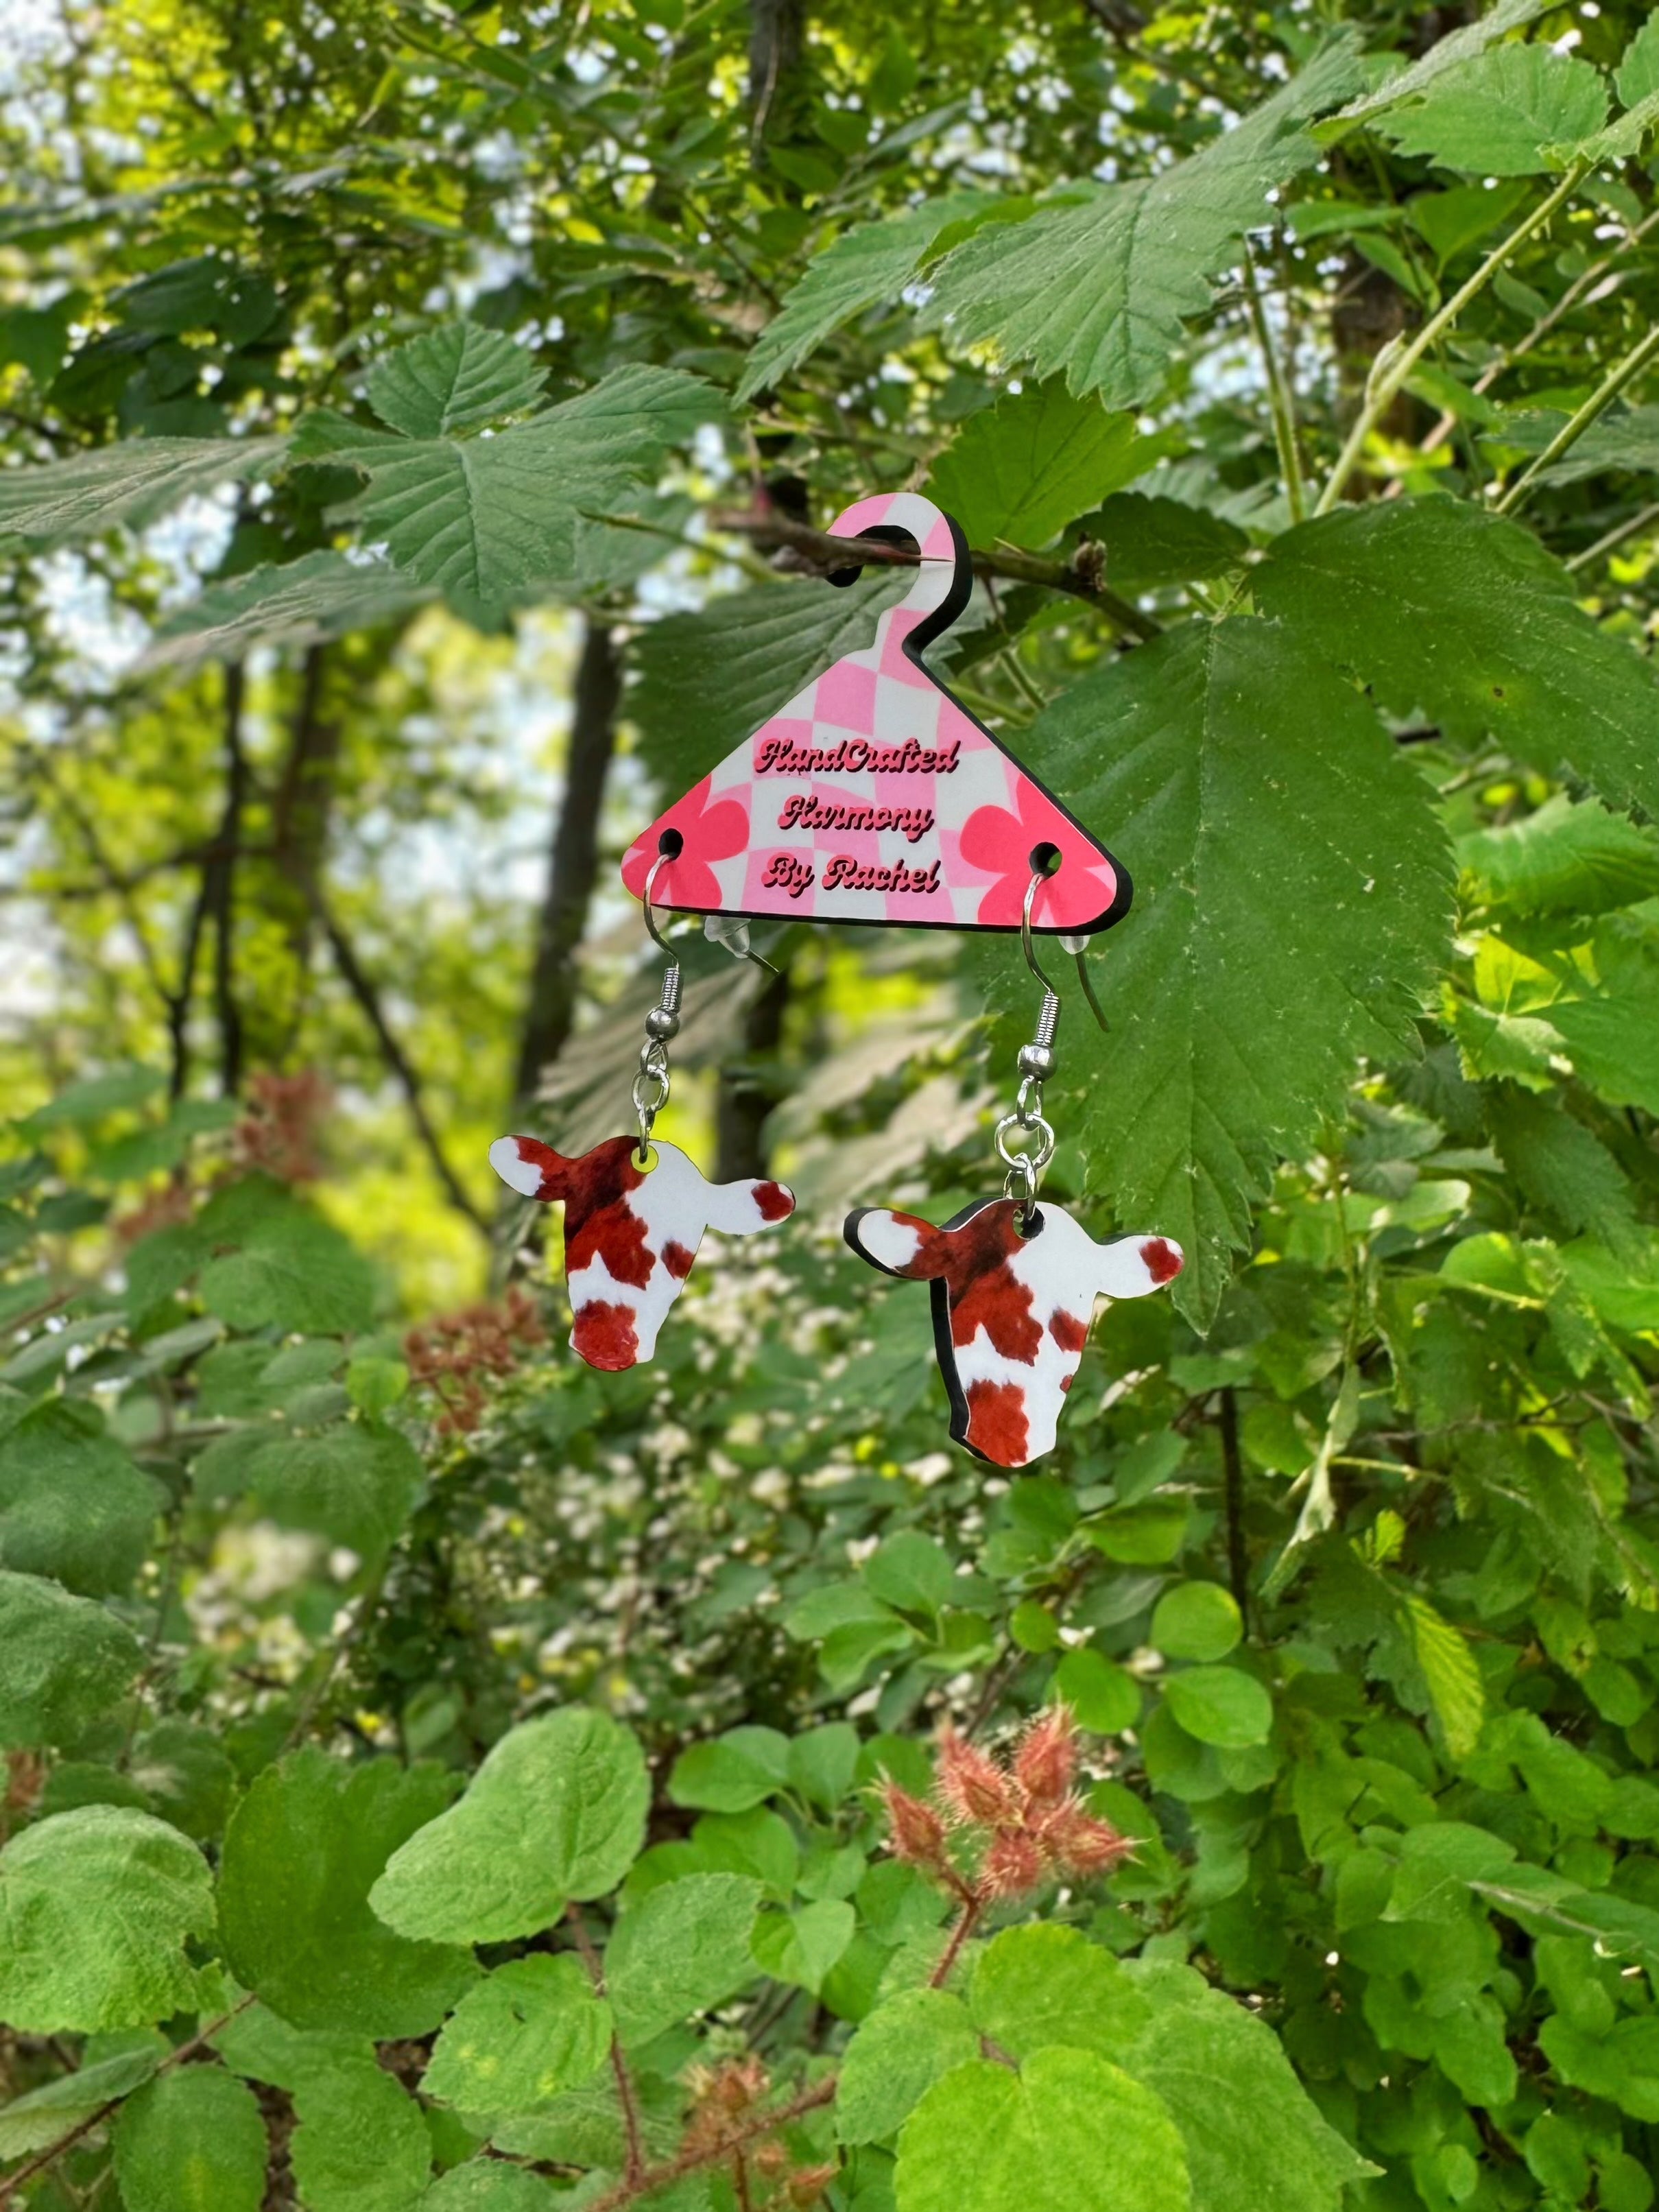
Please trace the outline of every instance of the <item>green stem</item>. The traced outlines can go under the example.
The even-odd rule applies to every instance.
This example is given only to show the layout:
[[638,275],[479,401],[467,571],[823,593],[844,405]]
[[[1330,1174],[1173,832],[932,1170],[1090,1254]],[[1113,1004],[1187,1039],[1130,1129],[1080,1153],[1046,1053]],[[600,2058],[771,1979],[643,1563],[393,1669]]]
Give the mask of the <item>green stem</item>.
[[1626,519],[1566,563],[1569,573],[1577,574],[1649,526],[1659,521],[1659,501],[1644,507],[1634,515]]
[[1423,357],[1529,236],[1547,222],[1575,191],[1589,166],[1581,161],[1570,167],[1557,187],[1510,232],[1369,387],[1358,416],[1316,506],[1315,514],[1324,515],[1337,502],[1359,462],[1370,434]]
[[1276,443],[1291,519],[1297,525],[1306,519],[1306,496],[1297,441],[1293,397],[1271,333],[1248,240],[1244,241],[1243,263],[1244,287],[1251,323],[1263,357]]
[[1576,444],[1611,403],[1659,352],[1659,325],[1616,364],[1543,451],[1495,504],[1498,514],[1508,514],[1519,505],[1542,471]]

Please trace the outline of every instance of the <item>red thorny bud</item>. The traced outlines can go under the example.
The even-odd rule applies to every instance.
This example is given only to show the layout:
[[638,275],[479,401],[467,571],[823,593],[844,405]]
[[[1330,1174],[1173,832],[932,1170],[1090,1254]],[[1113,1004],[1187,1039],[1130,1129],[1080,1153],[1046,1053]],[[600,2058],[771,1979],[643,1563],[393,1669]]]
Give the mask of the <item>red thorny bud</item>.
[[890,1825],[891,1850],[896,1858],[936,1875],[948,1863],[945,1825],[935,1809],[908,1794],[889,1778],[884,1777],[880,1787]]
[[1014,1761],[1013,1774],[1030,1808],[1060,1804],[1071,1792],[1077,1765],[1076,1726],[1069,1708],[1059,1704],[1048,1709],[1030,1724],[1018,1747]]
[[785,2185],[787,2203],[799,2212],[808,2212],[808,2209],[818,2202],[840,2170],[834,2162],[798,2170]]
[[705,2155],[710,2154],[740,2136],[745,2118],[767,2093],[770,2081],[763,2061],[753,2056],[726,2061],[714,2067],[693,2066],[685,2076],[692,2095],[692,2112],[684,2136],[683,2149]]
[[970,1744],[946,1723],[940,1731],[939,1790],[949,1813],[965,1823],[998,1826],[1018,1817],[1020,1802],[1010,1779],[990,1757]]
[[245,1168],[260,1170],[285,1182],[314,1181],[321,1172],[316,1150],[318,1127],[332,1103],[332,1092],[325,1078],[315,1070],[302,1070],[290,1077],[260,1070],[248,1082],[248,1110],[234,1130],[234,1146],[239,1164]]
[[479,1304],[436,1318],[407,1334],[403,1347],[413,1382],[434,1389],[445,1407],[436,1425],[440,1433],[450,1435],[469,1431],[477,1426],[486,1406],[482,1376],[505,1377],[514,1370],[521,1347],[544,1341],[544,1333],[532,1298],[520,1286],[514,1285],[499,1305]]
[[981,1887],[987,1898],[1006,1898],[1018,1895],[1037,1886],[1044,1872],[1044,1856],[1039,1844],[1021,1828],[1007,1827],[994,1832],[981,1869]]

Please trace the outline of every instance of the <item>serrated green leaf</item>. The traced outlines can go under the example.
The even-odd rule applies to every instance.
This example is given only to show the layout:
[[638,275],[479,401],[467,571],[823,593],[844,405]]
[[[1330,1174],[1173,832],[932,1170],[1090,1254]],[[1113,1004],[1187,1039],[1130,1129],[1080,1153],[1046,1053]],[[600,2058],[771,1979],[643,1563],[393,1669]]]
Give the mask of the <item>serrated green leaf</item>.
[[1575,603],[1571,578],[1528,531],[1453,499],[1378,502],[1329,514],[1276,539],[1252,580],[1261,611],[1280,617],[1365,684],[1401,720],[1421,712],[1456,742],[1474,745],[1494,739],[1518,757],[1553,774],[1565,762],[1607,800],[1659,813],[1659,757],[1651,738],[1659,706],[1659,674],[1621,639],[1603,631]]
[[268,2143],[258,2100],[242,2081],[217,2068],[204,2065],[177,2068],[139,2089],[123,2108],[112,2140],[114,2168],[126,2212],[258,2212],[264,2199]]
[[741,1728],[704,1743],[692,1745],[677,1759],[669,1778],[668,1793],[675,1803],[700,1809],[735,1814],[759,1804],[787,1784],[789,1775],[789,1742],[778,1730],[759,1728]]
[[1487,1109],[1494,1144],[1504,1164],[1529,1202],[1546,1214],[1551,1227],[1570,1235],[1589,1233],[1615,1250],[1633,1245],[1636,1230],[1633,1194],[1614,1158],[1588,1127],[1559,1106],[1509,1086],[1496,1086],[1489,1097]]
[[811,1902],[790,1913],[763,1912],[755,1927],[751,1948],[752,1961],[775,1979],[803,1988],[816,1996],[854,1938],[856,1919],[855,1907],[842,1899],[826,1898]]
[[82,1422],[58,1402],[50,1401],[17,1424],[0,1444],[0,1565],[22,1574],[52,1577],[76,1593],[94,1596],[126,1590],[143,1561],[161,1502],[159,1492],[122,1449],[106,1436],[88,1433]]
[[464,320],[443,325],[401,346],[376,363],[367,376],[366,391],[370,404],[384,423],[411,438],[429,439],[498,420],[535,405],[548,378],[527,350],[505,334]]
[[297,647],[380,627],[435,599],[435,590],[413,583],[386,563],[324,550],[279,566],[263,566],[222,582],[210,583],[197,599],[161,623],[136,665],[138,670],[191,669],[213,659],[240,660],[255,648]]
[[395,565],[416,582],[437,586],[464,608],[493,619],[515,602],[574,574],[578,525],[583,513],[611,512],[656,476],[668,451],[704,422],[720,419],[723,404],[711,386],[682,372],[637,364],[614,372],[590,391],[494,436],[466,440],[397,438],[346,427],[316,428],[295,450],[297,457],[338,459],[361,471],[368,483],[344,513],[359,520],[364,544],[384,542]]
[[[1172,1293],[1200,1322],[1212,1313],[1226,1277],[1229,1249],[1248,1241],[1251,1200],[1265,1194],[1274,1152],[1300,1153],[1340,1095],[1360,1052],[1392,1059],[1410,1044],[1417,996],[1427,988],[1447,942],[1451,878],[1443,841],[1419,780],[1354,691],[1287,629],[1239,618],[1176,630],[1091,676],[1047,708],[1024,734],[1022,749],[1048,783],[1121,854],[1139,887],[1134,920],[1097,970],[1113,1034],[1103,1049],[1074,1032],[1081,1081],[1064,1109],[1122,1227],[1175,1237],[1188,1256]],[[1027,997],[1023,967],[998,953],[992,986],[1004,1004]]]
[[400,1534],[425,1491],[425,1470],[419,1455],[403,1435],[356,1425],[338,1427],[312,1437],[273,1438],[235,1456],[234,1486],[197,1462],[198,1489],[204,1497],[247,1496],[279,1526],[319,1533],[366,1557],[380,1554]]
[[1659,843],[1650,831],[1594,802],[1577,804],[1558,793],[1534,812],[1518,820],[1467,835],[1456,841],[1455,854],[1477,899],[1528,915],[1543,914],[1600,914],[1659,895]]
[[957,2067],[938,2081],[913,2112],[901,2135],[895,2181],[898,2212],[1188,2212],[1193,2200],[1182,2140],[1158,2098],[1118,2068],[1090,2052],[1052,2046],[1037,2051],[1018,2072],[979,2059]]
[[1172,1970],[1183,1979],[1173,1987],[1158,1972],[1139,1978],[1155,2008],[1149,2026],[1121,2061],[1128,2072],[1156,2094],[1178,2129],[1190,2164],[1194,2205],[1206,2212],[1262,2212],[1264,2177],[1271,2175],[1273,2212],[1338,2212],[1345,2187],[1376,2172],[1330,2125],[1301,2086],[1273,2031],[1232,1999],[1209,1989],[1185,1969]]
[[1024,548],[1043,546],[1065,526],[1155,464],[1164,450],[1158,440],[1140,436],[1133,414],[1111,412],[1095,398],[1074,398],[1061,384],[1052,381],[1002,396],[992,408],[975,413],[935,461],[925,492],[958,521],[972,547],[991,547],[999,538]]
[[419,2199],[420,2212],[557,2212],[561,2199],[550,2184],[535,2174],[496,2160],[471,2160],[444,2175]]
[[878,616],[909,587],[904,570],[870,571],[845,589],[818,581],[760,587],[714,600],[696,613],[673,615],[641,627],[630,653],[636,678],[628,696],[645,766],[665,785],[688,788],[838,657],[871,644]]
[[204,1304],[233,1328],[246,1332],[272,1326],[283,1332],[327,1334],[363,1328],[373,1317],[374,1280],[368,1263],[337,1229],[295,1200],[273,1200],[239,1213],[215,1200],[195,1224],[204,1237],[237,1247],[202,1268],[199,1287]]
[[423,2094],[469,2112],[516,2113],[533,2112],[586,2081],[605,2064],[612,2033],[611,2008],[599,1997],[582,1961],[568,1953],[554,1956],[538,1955],[507,1962],[463,1997],[437,2039],[422,2084]]
[[1040,377],[1062,376],[1073,394],[1097,392],[1109,408],[1135,407],[1158,392],[1183,338],[1183,323],[1208,308],[1211,277],[1227,263],[1241,233],[1265,217],[1268,194],[1318,158],[1304,124],[1353,93],[1361,81],[1356,42],[1346,33],[1318,52],[1296,78],[1191,157],[1149,178],[1087,190],[1074,204],[1044,206],[1021,223],[984,228],[946,257],[937,271],[926,320],[946,331],[957,347],[994,343],[1008,361],[1030,360]]
[[1421,1595],[1412,1592],[1402,1598],[1414,1653],[1453,1759],[1466,1759],[1474,1749],[1484,1723],[1486,1703],[1479,1666],[1465,1638]]
[[827,337],[865,310],[896,297],[921,265],[936,240],[949,228],[994,204],[992,195],[969,191],[945,196],[847,232],[812,259],[805,273],[751,349],[736,396],[744,402],[798,366]]
[[665,1884],[625,1911],[616,1925],[605,1954],[605,1983],[623,2043],[635,2045],[727,1999],[754,1977],[756,1970],[750,1943],[762,1893],[759,1881],[734,1873],[694,1875]]
[[1022,2063],[1036,2051],[1054,2045],[1089,2051],[1115,2061],[1149,2022],[1152,2009],[1112,1954],[1074,1929],[1042,1924],[1004,1930],[985,1948],[975,1967],[969,2002],[976,2027]]
[[431,2179],[432,2144],[421,2109],[392,2076],[370,2060],[342,2066],[303,2081],[294,2100],[299,2123],[289,2146],[293,2173],[307,2212],[412,2212]]
[[274,471],[288,442],[281,437],[216,439],[131,438],[49,464],[0,470],[0,538],[11,534],[42,549],[88,541],[119,526],[140,528],[190,496]]
[[112,2101],[120,2099],[152,2076],[167,2049],[164,2039],[155,2037],[151,2047],[142,2047],[85,2064],[74,2073],[58,2077],[0,2106],[0,2160],[19,2159],[58,2142]]
[[1427,52],[1343,108],[1339,121],[1352,123],[1380,115],[1407,100],[1423,95],[1443,76],[1456,70],[1507,36],[1510,31],[1525,27],[1549,10],[1553,0],[1500,0],[1474,21],[1462,25],[1435,43]]
[[291,1753],[257,1778],[231,1818],[224,1844],[219,1904],[225,1953],[237,1979],[298,2028],[346,2029],[380,2038],[419,2035],[435,2026],[472,1977],[472,1963],[465,1952],[395,1935],[369,1908],[368,1895],[393,1851],[434,1818],[452,1794],[448,1778],[434,1767],[405,1770],[387,1759],[349,1768],[313,1747]]
[[93,1127],[111,1115],[143,1105],[167,1086],[164,1071],[136,1063],[126,1063],[74,1082],[17,1125],[23,1133],[33,1134],[57,1127]]
[[1391,106],[1378,125],[1404,156],[1426,156],[1446,167],[1476,175],[1514,176],[1534,173],[1556,165],[1547,150],[1592,137],[1606,122],[1608,101],[1604,82],[1593,66],[1542,44],[1498,44],[1437,76],[1417,100]]
[[143,1665],[143,1647],[131,1632],[103,1607],[71,1595],[55,1581],[0,1570],[0,1750],[73,1743],[125,1691]]
[[211,1879],[203,1855],[171,1826],[125,1807],[88,1806],[41,1820],[13,1838],[0,1854],[0,2019],[25,2033],[86,2033],[160,2022],[195,2002],[196,1976],[185,1954],[185,1942],[210,1934],[215,1919]]
[[[1630,407],[1595,422],[1565,455],[1543,471],[1540,481],[1547,483],[1568,483],[1609,471],[1650,474],[1659,471],[1659,405]],[[1561,418],[1548,415],[1530,418],[1539,423],[1539,433],[1546,443],[1561,426]],[[1518,426],[1510,423],[1502,435]]]
[[881,2004],[861,2021],[847,2050],[839,2075],[835,2109],[837,2136],[847,2144],[874,2143],[893,2136],[933,2084],[957,2066],[980,2057],[979,2036],[962,2000],[945,1990],[926,1988],[901,1991]]
[[1118,593],[1132,596],[1173,584],[1212,578],[1239,565],[1250,545],[1246,534],[1230,522],[1166,496],[1126,491],[1115,494],[1081,520],[1081,534],[1101,544],[1105,550],[1107,580]]
[[372,1893],[373,1908],[389,1925],[409,1936],[464,1942],[497,1942],[538,1933],[559,1918],[568,1899],[599,1898],[617,1886],[641,1846],[650,1787],[637,1739],[603,1714],[574,1706],[519,1726],[495,1745],[459,1804],[428,1824],[395,1853]]

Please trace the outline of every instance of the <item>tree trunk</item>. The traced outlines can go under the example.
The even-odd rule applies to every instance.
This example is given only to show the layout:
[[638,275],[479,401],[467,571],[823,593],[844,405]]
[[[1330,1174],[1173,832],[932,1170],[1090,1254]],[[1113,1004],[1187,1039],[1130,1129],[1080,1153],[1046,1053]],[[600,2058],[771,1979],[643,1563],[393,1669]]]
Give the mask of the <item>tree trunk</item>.
[[596,616],[586,622],[575,678],[564,792],[551,842],[547,888],[538,926],[537,942],[514,1087],[517,1103],[532,1097],[542,1071],[558,1058],[572,1031],[577,1000],[576,953],[584,935],[596,875],[600,812],[607,774],[613,752],[622,677],[621,661],[609,625]]
[[772,1084],[757,1061],[775,1054],[780,1045],[790,993],[790,975],[787,968],[768,981],[749,1009],[744,1029],[745,1060],[720,1072],[716,1103],[716,1182],[727,1182],[765,1176],[767,1167],[764,1126],[775,1102]]

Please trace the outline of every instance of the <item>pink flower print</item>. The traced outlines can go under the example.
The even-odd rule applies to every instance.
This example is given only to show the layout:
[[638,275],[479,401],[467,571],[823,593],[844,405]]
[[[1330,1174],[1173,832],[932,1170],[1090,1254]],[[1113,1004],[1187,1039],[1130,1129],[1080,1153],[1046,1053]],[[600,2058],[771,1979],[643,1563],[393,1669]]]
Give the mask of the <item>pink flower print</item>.
[[[653,901],[658,906],[684,910],[719,910],[724,896],[712,864],[744,853],[749,842],[749,808],[737,797],[711,798],[711,776],[706,776],[655,825],[659,836],[677,831],[684,842],[680,851],[666,863],[657,880]],[[630,852],[623,874],[629,888],[641,896],[651,866],[660,847],[642,838]]]
[[[1018,816],[1004,806],[982,805],[968,817],[960,833],[961,856],[972,866],[995,875],[998,880],[987,888],[975,915],[978,927],[1018,927],[1032,872],[1031,854],[1041,847],[1058,845],[1067,859],[1073,840],[1063,837],[1065,825],[1052,802],[1024,776],[1014,779]],[[1034,902],[1033,921],[1042,922],[1048,896],[1046,884]],[[1085,854],[1084,866],[1094,856]]]

